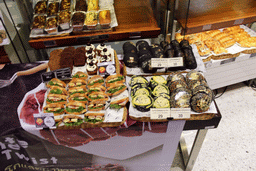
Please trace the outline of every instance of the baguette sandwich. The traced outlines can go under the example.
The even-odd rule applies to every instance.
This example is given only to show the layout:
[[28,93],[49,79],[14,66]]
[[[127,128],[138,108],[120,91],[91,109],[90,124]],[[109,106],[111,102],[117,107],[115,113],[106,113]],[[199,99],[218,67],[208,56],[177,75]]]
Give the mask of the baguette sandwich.
[[111,75],[107,77],[105,83],[106,81],[106,87],[109,87],[113,85],[113,84],[120,83],[124,83],[125,81],[125,77],[120,74],[114,74],[116,75]]
[[61,104],[65,104],[67,100],[67,96],[66,95],[54,94],[49,94],[47,95],[46,104],[55,103]]
[[64,108],[64,104],[52,103],[53,104],[48,104],[43,108],[43,112],[46,113],[53,113],[55,117],[56,116],[59,115],[64,114],[65,110]]
[[87,80],[88,76],[86,73],[79,71],[75,73],[72,77],[73,78],[78,78],[82,79]]
[[47,84],[47,87],[50,88],[52,86],[57,86],[65,88],[66,87],[66,83],[56,78],[51,79]]
[[98,85],[94,86],[90,86],[88,89],[88,93],[99,92],[105,92],[106,90],[107,89],[103,86],[101,85]]
[[72,78],[72,80],[68,83],[68,87],[70,88],[75,87],[82,86],[87,84],[86,80],[79,78]]
[[93,100],[95,101],[91,101],[88,106],[88,111],[97,111],[104,110],[105,109],[106,101],[104,100]]
[[95,92],[93,93],[92,93],[88,95],[88,99],[89,101],[100,100],[108,101],[109,99],[109,97],[106,93],[102,92]]
[[85,113],[87,111],[86,109],[86,105],[83,103],[75,101],[72,101],[66,104],[66,108],[65,110],[67,114],[72,114],[77,115]]
[[69,88],[68,92],[70,96],[71,95],[76,93],[80,93],[83,94],[87,92],[87,89],[85,85],[81,86]]
[[129,100],[129,94],[127,90],[126,90],[117,96],[111,98],[110,105],[109,107],[112,109],[119,109],[125,106]]
[[54,94],[67,95],[67,90],[65,88],[57,86],[52,86],[51,85],[49,94]]
[[88,81],[88,86],[91,87],[89,86],[103,85],[104,84],[104,80],[102,76],[98,75],[94,75],[96,76],[92,76]]
[[104,120],[105,112],[103,111],[88,111],[84,116],[84,121],[89,124],[99,124],[103,122]]
[[117,83],[113,85],[112,85],[109,87],[108,87],[106,92],[108,96],[115,96],[120,94],[126,90],[127,88],[127,86],[122,83]]
[[65,126],[77,126],[81,125],[84,121],[83,119],[84,119],[83,115],[66,115],[62,118],[64,119],[62,120]]
[[[63,116],[65,115],[54,115],[55,125],[56,127],[60,127],[60,126],[63,122],[62,123],[63,119]],[[63,124],[63,126],[64,126],[64,125]]]
[[69,96],[68,100],[70,101],[68,102],[75,101],[76,101],[87,104],[88,102],[88,98],[86,94],[84,93],[85,94],[79,93],[74,93],[76,94],[71,94],[73,95]]

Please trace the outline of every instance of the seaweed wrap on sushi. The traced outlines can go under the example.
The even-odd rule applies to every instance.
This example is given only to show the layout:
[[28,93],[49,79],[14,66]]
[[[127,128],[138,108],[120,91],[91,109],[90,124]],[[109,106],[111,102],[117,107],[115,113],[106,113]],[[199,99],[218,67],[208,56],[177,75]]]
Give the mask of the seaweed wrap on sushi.
[[171,107],[170,102],[170,101],[167,97],[163,96],[158,96],[160,97],[156,97],[154,100],[153,107],[156,108],[170,108]]
[[136,84],[147,84],[148,86],[148,80],[143,76],[132,76],[130,81],[129,82],[130,87],[134,86]]
[[190,106],[190,100],[192,95],[190,90],[186,88],[178,88],[174,90],[171,95],[171,101],[170,99],[171,105],[171,107],[174,108],[189,108]]
[[169,88],[165,85],[162,85],[160,84],[158,85],[153,89],[152,94],[154,96],[160,96],[160,94],[170,94],[170,92]]
[[138,95],[136,96],[132,99],[132,103],[133,107],[134,107],[138,110],[142,112],[146,112],[150,110],[150,109],[153,105],[153,103],[154,101],[152,97],[147,95]]
[[167,80],[162,76],[152,76],[149,83],[151,88],[154,89],[157,85],[161,84],[162,85],[166,85],[167,84]]
[[170,82],[170,84],[168,86],[170,90],[171,94],[175,89],[180,88],[188,88],[187,84],[185,82],[178,80],[176,81]]
[[138,87],[131,89],[131,97],[133,97],[139,95],[146,95],[151,96],[151,89],[148,87],[143,87],[139,88],[141,87]]
[[197,93],[191,97],[191,109],[196,112],[200,113],[205,112],[209,109],[212,101],[212,98],[207,94],[203,92],[199,93]]
[[194,95],[198,93],[205,93],[209,95],[212,100],[214,99],[214,94],[212,90],[208,87],[203,85],[198,85],[200,86],[196,86],[192,91],[192,95]]

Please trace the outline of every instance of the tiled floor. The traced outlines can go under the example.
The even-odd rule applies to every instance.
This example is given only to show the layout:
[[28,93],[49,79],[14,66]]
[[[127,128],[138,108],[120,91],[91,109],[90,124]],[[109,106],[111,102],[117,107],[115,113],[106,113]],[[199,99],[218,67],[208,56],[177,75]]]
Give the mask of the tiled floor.
[[[215,100],[219,108],[222,115],[222,118],[217,129],[209,129],[199,154],[193,169],[195,171],[245,171],[256,170],[256,129],[255,125],[256,121],[256,91],[242,83],[229,86],[224,94],[220,97]],[[192,141],[194,137],[195,133],[194,131],[185,131],[184,135],[188,148],[190,149],[192,145]],[[178,164],[179,160],[177,158],[175,159],[173,165],[177,167],[171,169],[171,171],[175,171],[182,170],[180,165]],[[218,90],[220,94],[223,90],[223,88]]]

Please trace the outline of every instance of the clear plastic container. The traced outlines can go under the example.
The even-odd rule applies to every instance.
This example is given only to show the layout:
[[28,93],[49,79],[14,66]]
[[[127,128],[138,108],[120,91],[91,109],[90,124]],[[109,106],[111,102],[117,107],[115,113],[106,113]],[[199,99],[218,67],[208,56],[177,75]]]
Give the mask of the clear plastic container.
[[66,30],[70,29],[71,22],[70,24],[71,18],[71,12],[66,10],[67,11],[60,11],[59,15],[58,16],[59,25],[62,30]]
[[33,20],[33,22],[31,28],[31,33],[36,35],[38,34],[42,34],[44,33],[44,29],[46,22],[46,17],[47,19],[46,15],[34,15]]
[[111,14],[110,10],[101,10],[99,13],[99,23],[102,29],[106,29],[110,28],[111,20]]
[[43,0],[40,0],[36,2],[35,1],[34,12],[35,15],[46,14],[47,10],[47,1]]
[[72,16],[72,23],[73,31],[81,31],[83,30],[83,26],[85,21],[85,16],[86,18],[85,12],[74,12]]
[[90,11],[86,13],[86,19],[84,24],[87,28],[88,30],[92,30],[96,29],[96,28],[98,24],[98,11]]
[[47,13],[48,17],[53,16],[54,16],[58,15],[59,11],[60,3],[60,1],[56,0],[54,1],[48,1],[47,9]]
[[48,17],[46,21],[45,30],[48,34],[56,34],[58,31],[58,20],[57,16],[51,16],[53,17]]

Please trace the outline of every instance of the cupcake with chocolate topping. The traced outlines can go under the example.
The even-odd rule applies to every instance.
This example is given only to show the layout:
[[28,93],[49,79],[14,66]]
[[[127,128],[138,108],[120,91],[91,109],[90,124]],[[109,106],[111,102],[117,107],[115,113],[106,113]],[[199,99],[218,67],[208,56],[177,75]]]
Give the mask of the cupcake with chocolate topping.
[[104,48],[108,48],[107,47],[104,43],[102,43],[98,45],[96,49],[96,52],[99,57]]
[[85,53],[86,59],[90,56],[93,56],[93,58],[96,58],[95,52],[92,50],[90,50]]
[[105,55],[109,57],[111,57],[111,54],[107,48],[104,48],[100,54],[101,58],[102,57]]
[[95,46],[89,42],[88,42],[85,47],[86,52],[91,51],[89,50],[94,51],[95,51]]
[[91,61],[88,65],[87,63],[87,68],[86,66],[88,75],[93,75],[97,74],[98,67],[97,66],[97,65],[92,62]]
[[111,61],[111,57],[106,55],[104,55],[100,57],[100,62],[110,62]]
[[94,57],[91,55],[90,54],[87,58],[86,63],[87,61],[87,65],[88,64],[92,62],[93,64],[97,64],[98,63],[98,59]]

